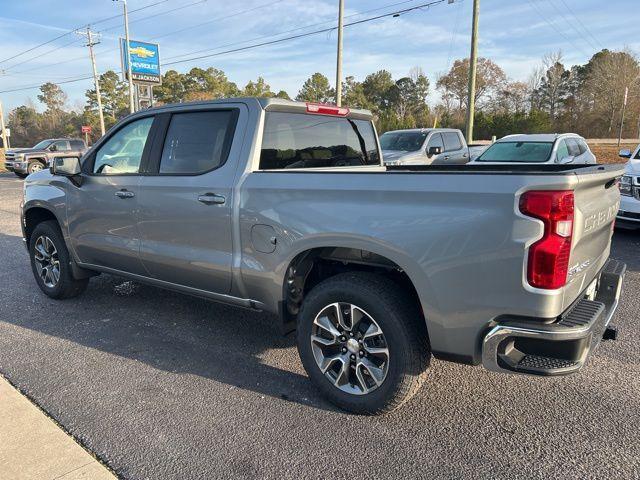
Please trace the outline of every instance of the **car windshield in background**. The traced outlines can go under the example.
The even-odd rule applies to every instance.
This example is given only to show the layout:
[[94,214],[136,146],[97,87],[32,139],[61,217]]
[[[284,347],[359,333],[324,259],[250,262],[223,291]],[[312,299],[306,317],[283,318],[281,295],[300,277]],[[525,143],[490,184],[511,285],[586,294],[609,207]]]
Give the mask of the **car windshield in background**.
[[525,163],[534,162],[545,162],[549,160],[553,146],[553,142],[497,142],[490,146],[476,161],[485,162],[521,162]]
[[33,147],[31,148],[35,149],[39,149],[39,150],[47,148],[53,142],[49,140],[45,140],[38,143]]
[[372,123],[369,121],[322,115],[312,115],[300,113],[268,112],[266,114],[260,162],[260,169],[265,170],[278,169],[332,167],[368,165],[379,165],[379,159],[376,138]]
[[395,151],[416,151],[421,148],[427,136],[427,132],[386,132],[380,138],[380,142],[382,150]]

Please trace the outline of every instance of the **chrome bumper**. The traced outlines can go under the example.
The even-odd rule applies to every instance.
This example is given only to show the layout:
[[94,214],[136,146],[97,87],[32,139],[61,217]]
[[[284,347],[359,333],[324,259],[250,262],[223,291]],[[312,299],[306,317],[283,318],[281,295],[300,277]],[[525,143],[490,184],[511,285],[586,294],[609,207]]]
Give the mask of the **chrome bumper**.
[[493,327],[483,339],[482,358],[483,366],[491,371],[540,375],[559,375],[568,374],[579,370],[599,343],[616,310],[621,292],[626,264],[615,260],[609,260],[599,275],[597,292],[594,300],[581,299],[553,323],[537,323],[533,321],[505,321]]

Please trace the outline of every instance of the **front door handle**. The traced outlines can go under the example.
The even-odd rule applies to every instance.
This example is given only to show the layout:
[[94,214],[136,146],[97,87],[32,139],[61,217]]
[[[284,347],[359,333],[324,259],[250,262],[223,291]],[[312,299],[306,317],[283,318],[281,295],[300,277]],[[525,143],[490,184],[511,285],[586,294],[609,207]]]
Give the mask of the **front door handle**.
[[114,192],[116,196],[123,199],[127,198],[131,198],[135,196],[134,192],[129,191],[125,189]]
[[224,196],[212,193],[207,193],[198,196],[198,201],[200,202],[208,205],[213,204],[224,204],[226,200]]

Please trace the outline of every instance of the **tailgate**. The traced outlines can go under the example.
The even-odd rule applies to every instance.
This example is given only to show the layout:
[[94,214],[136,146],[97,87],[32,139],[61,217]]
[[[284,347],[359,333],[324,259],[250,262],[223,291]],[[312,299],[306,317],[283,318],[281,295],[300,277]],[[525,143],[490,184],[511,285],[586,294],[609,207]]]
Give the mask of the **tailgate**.
[[609,167],[603,171],[595,170],[577,174],[578,182],[574,191],[574,222],[572,247],[569,263],[569,269],[563,304],[567,306],[575,300],[590,284],[604,265],[609,255],[613,226],[620,201],[620,193],[615,180],[623,174],[623,168],[616,169]]

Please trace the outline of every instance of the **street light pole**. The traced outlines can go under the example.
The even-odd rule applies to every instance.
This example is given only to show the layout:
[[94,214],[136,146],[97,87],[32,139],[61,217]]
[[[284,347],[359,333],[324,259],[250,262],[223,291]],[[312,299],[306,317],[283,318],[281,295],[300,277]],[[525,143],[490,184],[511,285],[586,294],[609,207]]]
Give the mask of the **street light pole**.
[[343,22],[344,4],[344,0],[339,0],[339,13],[338,24],[337,47],[337,55],[336,78],[336,104],[339,108],[341,106],[342,96],[342,63],[343,41]]
[[475,104],[476,82],[477,54],[477,38],[479,14],[479,0],[474,0],[473,7],[472,33],[469,72],[467,114],[466,131],[466,140],[469,145],[473,140],[473,135]]
[[130,43],[128,23],[128,19],[127,0],[112,0],[114,1],[123,3],[124,15],[125,41],[125,52],[127,64],[128,83],[129,93],[130,113],[135,113],[134,89],[132,75],[131,59],[130,58]]

